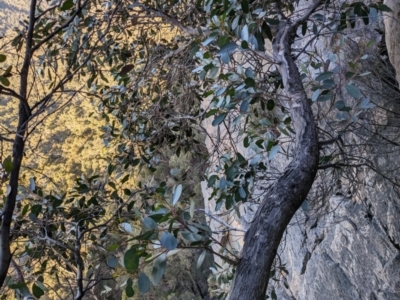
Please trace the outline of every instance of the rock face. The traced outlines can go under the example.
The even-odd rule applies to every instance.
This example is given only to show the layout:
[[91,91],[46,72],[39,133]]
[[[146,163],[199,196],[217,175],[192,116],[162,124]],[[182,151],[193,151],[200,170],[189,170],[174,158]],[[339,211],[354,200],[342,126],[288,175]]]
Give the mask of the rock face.
[[[400,254],[398,245],[388,233],[383,224],[384,220],[368,211],[364,204],[356,202],[352,199],[337,196],[331,198],[329,202],[328,213],[317,218],[310,218],[302,224],[293,223],[287,232],[281,259],[287,263],[286,268],[291,272],[287,278],[289,289],[278,287],[282,299],[395,299],[400,299]],[[297,218],[305,217],[304,212],[299,212]],[[386,206],[382,200],[380,204]]]
[[[400,36],[399,32],[400,24],[399,26],[400,14],[400,5],[399,1],[395,0],[385,0],[384,2],[387,6],[391,8],[392,12],[386,13],[384,19],[386,35],[386,44],[388,51],[390,60],[392,64],[396,70],[400,70]],[[396,80],[400,83],[400,72],[397,72]]]
[[[361,186],[358,186],[357,196],[347,197],[340,195],[330,198],[323,210],[313,215],[311,212],[299,211],[288,229],[281,251],[281,258],[290,272],[286,279],[289,288],[285,288],[278,284],[277,289],[280,299],[316,299],[372,299],[391,300],[400,299],[400,195],[388,179],[400,176],[398,172],[391,172],[399,164],[398,159],[399,148],[391,154],[376,148],[374,158],[383,173],[388,172],[386,180],[375,173],[364,174]],[[399,23],[400,1],[385,1],[394,13],[387,13],[384,18],[386,42],[390,60],[396,70],[398,83],[400,79],[400,46]],[[399,113],[399,100],[384,99],[386,104]],[[387,114],[387,123],[399,121]],[[393,129],[393,141],[399,141],[399,135]],[[381,131],[384,135],[389,129],[381,127]]]
[[[323,205],[316,209],[300,209],[292,221],[284,237],[278,256],[290,274],[281,277],[281,282],[271,281],[269,286],[276,291],[279,299],[313,300],[338,299],[392,300],[400,299],[400,195],[396,187],[400,173],[395,170],[400,167],[399,152],[400,137],[396,128],[400,123],[400,91],[397,99],[379,99],[379,94],[384,95],[384,86],[377,84],[371,88],[377,90],[375,102],[385,107],[390,107],[395,113],[387,113],[380,117],[380,121],[386,126],[380,126],[380,134],[391,137],[393,149],[389,146],[382,149],[377,146],[365,149],[371,152],[371,158],[385,178],[375,172],[362,170],[355,175],[360,182],[350,190],[338,190],[335,195],[326,198]],[[384,13],[385,37],[389,58],[397,74],[397,81],[400,82],[400,0],[386,0],[385,4],[389,6],[394,13]],[[241,220],[232,215],[224,220],[234,219],[232,226],[246,230],[257,204],[240,207],[242,214]],[[378,40],[376,30],[361,31],[348,32],[352,39],[362,43],[361,37]],[[330,35],[319,41],[319,47],[335,46]],[[240,250],[242,234],[230,237],[235,249]],[[205,196],[206,207],[211,211],[214,206]],[[222,223],[213,223],[210,227],[217,231]],[[347,55],[353,55],[350,43],[347,49]],[[276,162],[278,166],[285,167],[285,160]],[[252,154],[241,149],[246,158]],[[374,137],[370,136],[365,139],[370,142]],[[210,132],[216,131],[210,125]],[[206,184],[203,192],[207,193]],[[303,6],[310,3],[304,1]],[[355,138],[355,142],[361,141]]]

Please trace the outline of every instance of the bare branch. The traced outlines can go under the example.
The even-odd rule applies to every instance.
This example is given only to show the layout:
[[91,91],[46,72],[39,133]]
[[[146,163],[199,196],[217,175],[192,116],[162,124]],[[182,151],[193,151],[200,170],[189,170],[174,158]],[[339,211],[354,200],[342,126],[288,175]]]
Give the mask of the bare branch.
[[17,93],[13,90],[9,88],[2,86],[0,86],[0,94],[1,94],[14,97],[15,98],[16,98],[21,101],[24,101],[24,99]]
[[211,218],[217,222],[228,228],[229,231],[233,231],[244,232],[245,234],[246,230],[245,230],[233,227],[224,221],[218,218],[213,214],[211,212],[207,212],[203,209],[198,209],[198,211],[203,211],[205,215],[209,216]]
[[0,141],[3,141],[12,143],[15,141],[13,139],[7,138],[4,137],[0,135]]

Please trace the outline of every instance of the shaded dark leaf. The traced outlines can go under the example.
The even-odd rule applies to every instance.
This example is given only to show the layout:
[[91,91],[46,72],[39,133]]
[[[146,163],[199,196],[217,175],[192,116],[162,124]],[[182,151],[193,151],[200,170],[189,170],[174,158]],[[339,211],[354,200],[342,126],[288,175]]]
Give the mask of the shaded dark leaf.
[[44,295],[44,291],[38,286],[37,286],[35,282],[32,286],[32,294],[37,298],[39,298]]
[[69,9],[73,7],[74,5],[73,0],[66,0],[62,5],[60,8],[61,11],[64,11]]
[[11,156],[7,156],[7,157],[3,162],[3,166],[4,170],[8,173],[12,173],[11,172],[13,168],[13,165]]
[[4,76],[0,76],[0,83],[4,85],[4,86],[8,86],[10,85],[10,81],[5,77]]
[[255,85],[255,80],[253,78],[249,78],[249,77],[245,79],[245,84],[249,87],[254,87]]
[[133,287],[132,288],[133,283],[131,278],[130,278],[127,280],[127,284],[125,290],[127,298],[128,297],[132,297],[134,296],[134,292]]
[[126,65],[122,68],[121,69],[119,73],[117,74],[121,75],[125,75],[129,72],[134,68],[134,65],[133,64],[130,64]]
[[241,7],[244,13],[249,13],[249,5],[247,0],[242,0],[241,3]]
[[137,253],[135,248],[132,247],[125,253],[124,258],[124,262],[125,268],[129,271],[134,271],[138,269],[139,263],[139,257]]

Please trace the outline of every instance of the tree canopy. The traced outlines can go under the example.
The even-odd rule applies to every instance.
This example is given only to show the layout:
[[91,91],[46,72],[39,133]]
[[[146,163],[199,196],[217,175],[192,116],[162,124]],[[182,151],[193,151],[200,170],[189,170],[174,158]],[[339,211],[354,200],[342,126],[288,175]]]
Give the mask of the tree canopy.
[[[372,170],[397,186],[391,175],[381,171],[367,149],[383,143],[397,147],[380,130],[390,110],[368,98],[368,76],[382,77],[382,66],[367,69],[368,60],[379,52],[375,40],[359,45],[354,57],[343,59],[347,29],[376,24],[379,14],[391,11],[385,4],[323,0],[307,1],[221,1],[118,1],[71,0],[48,2],[31,0],[28,17],[13,32],[7,31],[0,48],[0,95],[9,103],[15,103],[0,131],[2,171],[2,197],[0,239],[0,286],[3,297],[43,297],[78,300],[87,297],[132,297],[152,291],[169,269],[186,260],[186,272],[193,282],[205,275],[200,273],[203,264],[211,267],[216,297],[232,299],[265,299],[269,279],[288,271],[275,258],[284,231],[299,207],[315,207],[334,191],[332,182],[354,183],[355,170]],[[98,160],[72,183],[57,184],[50,171],[39,178],[28,170],[38,168],[29,158],[46,149],[41,130],[60,124],[57,117],[69,107],[75,107],[90,120],[102,121],[101,136],[106,150],[86,159]],[[240,204],[247,202],[260,204],[244,239],[243,250],[232,248],[215,236],[242,229],[229,227],[216,212],[233,212],[240,216]],[[335,51],[322,54],[309,48],[327,34],[337,41]],[[200,183],[204,179],[215,204],[215,211],[205,210]],[[94,128],[79,133],[96,151]],[[208,219],[213,219],[226,227],[221,233],[209,227]],[[194,292],[204,299],[204,287],[193,283]],[[224,266],[206,259],[210,254],[220,258]],[[397,92],[390,82],[382,81],[389,91]],[[215,137],[206,127],[207,123],[219,133]],[[68,135],[60,130],[60,145]],[[196,251],[196,263],[189,254],[188,250]],[[269,289],[269,297],[277,299],[274,290]],[[367,132],[374,137],[364,143]],[[207,150],[206,138],[213,144]],[[74,133],[79,129],[70,127],[70,132]],[[76,155],[84,153],[84,145]]]

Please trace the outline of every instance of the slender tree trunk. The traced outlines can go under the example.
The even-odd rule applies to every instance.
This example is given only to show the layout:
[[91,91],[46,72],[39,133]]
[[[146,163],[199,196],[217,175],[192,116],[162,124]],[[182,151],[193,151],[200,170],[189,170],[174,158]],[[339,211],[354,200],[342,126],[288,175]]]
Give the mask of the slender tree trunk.
[[296,135],[295,156],[283,174],[269,191],[259,208],[250,227],[245,236],[241,259],[238,265],[228,298],[230,300],[264,300],[269,280],[270,271],[285,229],[309,192],[316,176],[319,156],[317,133],[310,104],[307,98],[298,69],[291,54],[291,46],[290,42],[294,37],[297,27],[324,1],[316,1],[303,18],[293,23],[286,19],[280,20],[280,28],[273,44],[274,52],[274,57],[278,59],[278,67],[283,79],[286,92],[291,101],[291,114]]
[[20,75],[20,90],[19,117],[16,135],[14,140],[12,160],[13,166],[10,176],[9,183],[9,193],[7,196],[1,218],[0,237],[0,288],[2,287],[6,278],[12,257],[10,247],[10,235],[12,218],[15,207],[19,181],[20,172],[23,156],[25,143],[24,139],[29,119],[31,112],[27,100],[28,81],[29,69],[32,55],[31,51],[32,47],[33,35],[35,20],[36,0],[31,0],[30,6],[29,23],[26,41],[26,46],[25,55]]

